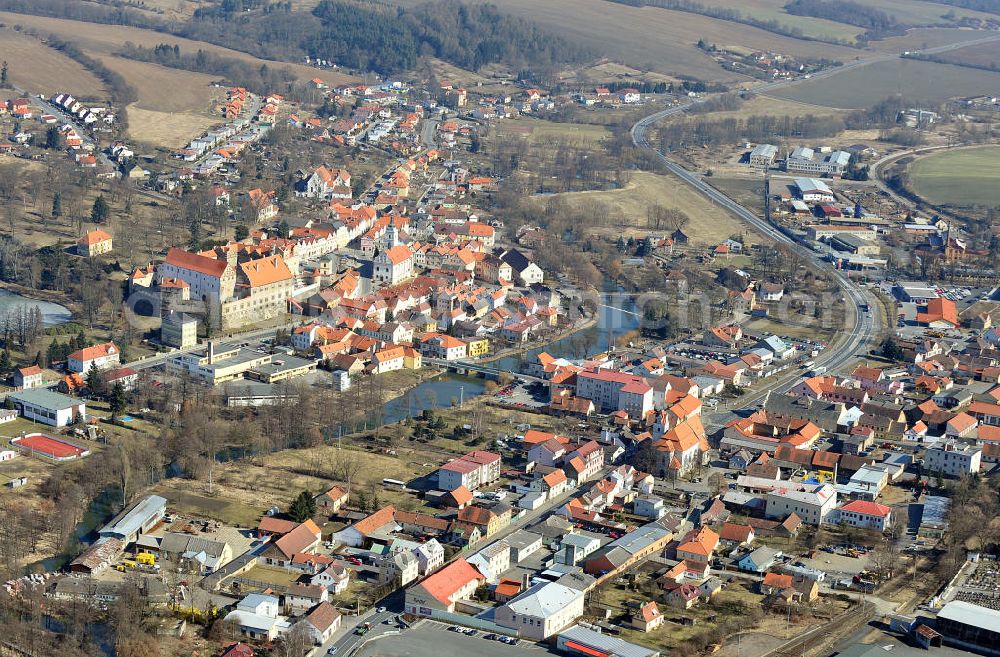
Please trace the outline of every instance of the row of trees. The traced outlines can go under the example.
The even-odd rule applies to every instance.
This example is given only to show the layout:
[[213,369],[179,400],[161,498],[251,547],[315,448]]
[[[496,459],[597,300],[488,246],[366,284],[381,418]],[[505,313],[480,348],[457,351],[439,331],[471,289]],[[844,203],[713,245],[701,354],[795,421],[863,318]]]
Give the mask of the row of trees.
[[815,139],[833,136],[845,129],[843,119],[835,116],[818,116],[810,114],[802,116],[784,116],[758,115],[741,118],[732,117],[714,120],[684,119],[667,123],[658,129],[661,147],[670,150],[680,148],[697,147],[736,143],[741,141],[766,142],[779,138]]

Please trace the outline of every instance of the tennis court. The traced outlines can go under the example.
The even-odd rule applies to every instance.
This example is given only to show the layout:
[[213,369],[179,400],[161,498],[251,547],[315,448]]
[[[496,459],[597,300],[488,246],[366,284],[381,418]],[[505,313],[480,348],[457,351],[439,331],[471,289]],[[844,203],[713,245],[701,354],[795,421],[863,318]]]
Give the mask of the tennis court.
[[36,433],[14,438],[10,441],[13,445],[21,447],[39,455],[56,460],[68,460],[85,456],[89,454],[89,450],[72,444],[66,441],[44,434]]

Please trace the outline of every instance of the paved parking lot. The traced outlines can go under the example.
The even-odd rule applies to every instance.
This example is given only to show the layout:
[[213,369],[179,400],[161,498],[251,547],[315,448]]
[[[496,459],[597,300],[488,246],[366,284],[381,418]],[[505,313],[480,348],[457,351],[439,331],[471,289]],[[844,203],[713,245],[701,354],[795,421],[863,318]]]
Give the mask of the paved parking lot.
[[438,657],[454,655],[475,655],[479,657],[516,657],[527,654],[545,655],[550,654],[548,650],[529,642],[519,641],[515,647],[493,640],[487,640],[482,637],[487,633],[479,631],[476,636],[469,636],[456,632],[449,631],[447,625],[434,621],[424,621],[412,629],[406,630],[400,634],[387,636],[371,641],[356,653],[357,657]]

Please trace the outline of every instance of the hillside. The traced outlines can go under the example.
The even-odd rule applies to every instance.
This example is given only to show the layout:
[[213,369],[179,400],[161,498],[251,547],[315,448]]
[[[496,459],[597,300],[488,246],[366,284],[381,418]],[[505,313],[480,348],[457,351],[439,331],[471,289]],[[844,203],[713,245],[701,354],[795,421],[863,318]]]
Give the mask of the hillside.
[[124,7],[117,9],[101,4],[55,0],[0,0],[0,10],[35,16],[151,30],[256,55],[267,60],[294,62],[310,57],[329,60],[343,67],[389,75],[412,69],[420,56],[430,55],[472,71],[492,62],[527,68],[581,62],[594,57],[599,50],[546,32],[526,18],[510,16],[490,4],[469,4],[454,0],[434,0],[401,11],[383,3],[355,0],[323,0],[314,6],[233,2],[203,3],[188,19],[171,19],[168,12],[159,13]]

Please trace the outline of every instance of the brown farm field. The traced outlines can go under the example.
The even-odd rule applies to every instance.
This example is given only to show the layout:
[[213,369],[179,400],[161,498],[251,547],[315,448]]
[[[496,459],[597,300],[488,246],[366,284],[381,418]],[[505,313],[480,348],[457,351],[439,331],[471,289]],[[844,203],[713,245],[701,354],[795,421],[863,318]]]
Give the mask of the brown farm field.
[[270,67],[284,68],[294,73],[301,82],[320,76],[330,85],[357,79],[339,72],[327,70],[320,72],[316,69],[305,65],[264,60],[247,53],[151,30],[114,25],[107,25],[5,12],[0,12],[0,24],[19,25],[36,30],[40,33],[49,33],[74,42],[85,50],[108,54],[113,54],[127,42],[146,47],[153,47],[159,44],[177,45],[185,52],[195,52],[200,49],[208,52],[249,62],[257,65],[266,64]]
[[851,70],[826,79],[805,81],[795,85],[773,91],[772,96],[821,106],[857,109],[868,107],[889,96],[902,93],[916,102],[939,103],[953,97],[976,96],[993,93],[1000,84],[1000,73],[907,59],[878,62]]
[[978,67],[1000,67],[1000,40],[966,47],[942,53],[936,57],[950,64]]
[[984,38],[992,33],[968,29],[952,28],[912,28],[904,35],[871,42],[870,46],[876,50],[898,53],[910,49],[916,49],[931,48],[977,40]]
[[144,109],[162,112],[197,112],[209,117],[212,113],[215,106],[221,99],[225,90],[212,85],[220,79],[216,76],[169,68],[155,64],[136,61],[116,56],[102,55],[98,58],[107,66],[124,77],[136,90],[138,94],[137,106]]
[[[627,187],[618,190],[573,192],[547,195],[543,199],[561,198],[574,207],[582,208],[599,203],[607,205],[612,215],[624,217],[635,227],[624,230],[629,235],[649,233],[649,229],[646,225],[647,210],[657,204],[685,212],[690,218],[690,223],[683,229],[694,243],[714,244],[734,234],[745,231],[744,224],[691,189],[672,175],[664,175],[635,170]],[[620,234],[621,230],[617,223],[599,232],[612,239],[615,234]]]
[[39,39],[4,28],[0,30],[0,58],[7,62],[9,76],[12,84],[33,93],[41,93],[47,95],[60,92],[67,92],[79,97],[92,98],[103,98],[105,91],[100,80],[80,64],[45,44]]
[[[797,57],[823,57],[847,61],[857,55],[857,51],[850,48],[789,38],[744,25],[710,18],[690,13],[651,7],[633,7],[601,0],[497,0],[493,3],[500,9],[533,21],[554,33],[581,43],[594,43],[609,58],[620,60],[632,67],[668,75],[684,74],[706,80],[746,79],[724,70],[710,57],[695,47],[700,38],[723,47],[756,50],[773,50]],[[417,4],[422,0],[395,0],[396,4],[409,5]]]
[[184,112],[161,112],[143,109],[135,105],[128,105],[129,126],[128,133],[136,142],[169,149],[181,148],[191,140],[212,127],[220,124],[219,120],[202,115]]
[[129,120],[129,136],[139,142],[172,148],[180,147],[209,128],[225,121],[215,109],[225,90],[212,85],[219,79],[214,76],[169,68],[149,63],[134,61],[111,55],[103,55],[99,58],[105,65],[121,75],[138,91],[138,101],[128,106]]

